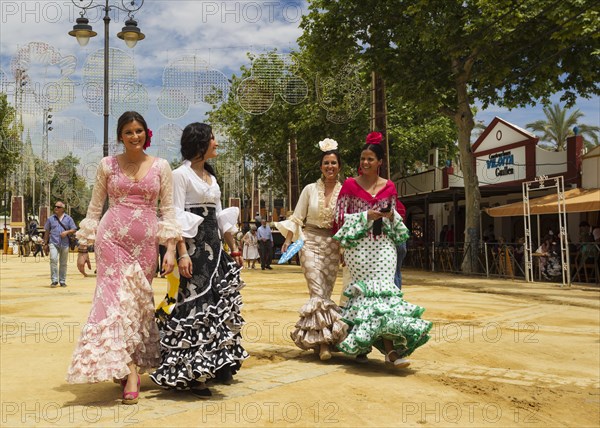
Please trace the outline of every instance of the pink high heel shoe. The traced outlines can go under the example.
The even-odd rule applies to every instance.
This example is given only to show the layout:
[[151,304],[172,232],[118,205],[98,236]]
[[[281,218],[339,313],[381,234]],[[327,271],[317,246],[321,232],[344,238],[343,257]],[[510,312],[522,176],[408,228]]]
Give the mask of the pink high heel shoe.
[[[127,392],[123,389],[123,395],[122,404],[127,405],[133,405],[138,403],[141,380],[141,379],[138,373],[137,387],[137,391]],[[125,384],[124,387],[125,389]]]

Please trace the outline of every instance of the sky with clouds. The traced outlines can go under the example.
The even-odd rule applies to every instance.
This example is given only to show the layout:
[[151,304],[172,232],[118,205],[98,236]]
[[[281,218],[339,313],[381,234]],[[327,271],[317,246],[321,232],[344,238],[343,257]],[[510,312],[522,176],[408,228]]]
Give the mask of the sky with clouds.
[[[124,83],[117,87],[114,98],[123,98],[123,106],[143,112],[150,126],[165,143],[164,150],[154,153],[171,159],[176,154],[178,129],[193,121],[202,121],[209,106],[195,96],[179,89],[166,91],[163,83],[173,65],[183,62],[205,69],[208,81],[223,80],[239,73],[240,65],[251,66],[246,53],[261,54],[275,49],[284,54],[295,48],[302,14],[308,11],[304,0],[268,1],[147,0],[135,15],[141,30],[147,37],[132,50],[116,37],[128,15],[114,8],[110,14],[109,42],[111,47],[119,49],[111,62],[112,76],[119,76]],[[87,16],[98,35],[83,48],[68,34],[79,15],[79,10],[71,0],[0,0],[0,78],[3,91],[8,93],[10,102],[15,102],[15,68],[25,69],[28,79],[25,89],[18,99],[22,106],[25,126],[29,130],[35,153],[41,154],[43,108],[53,105],[53,130],[49,135],[49,160],[57,159],[73,151],[92,163],[102,156],[102,103],[101,98],[102,60],[89,61],[97,51],[103,49],[104,35],[103,12],[97,8],[88,10]],[[497,115],[522,127],[527,123],[544,118],[541,106],[510,111],[493,106],[478,113],[476,119],[487,124]],[[600,99],[595,97],[590,100],[580,100],[576,106],[584,113],[584,123],[600,127]],[[110,139],[114,141],[115,118],[111,117],[109,131]],[[105,4],[99,0],[73,0],[78,4]],[[121,0],[110,0],[108,4],[121,6]]]

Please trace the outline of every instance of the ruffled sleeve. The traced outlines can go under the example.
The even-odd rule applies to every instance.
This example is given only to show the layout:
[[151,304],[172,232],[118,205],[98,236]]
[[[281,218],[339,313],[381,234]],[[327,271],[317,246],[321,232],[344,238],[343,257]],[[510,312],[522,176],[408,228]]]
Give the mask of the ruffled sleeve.
[[290,230],[293,234],[292,241],[296,241],[301,238],[304,239],[302,228],[308,212],[310,196],[310,185],[304,188],[299,198],[293,213],[288,219],[280,222],[275,222],[275,226],[285,239]]
[[352,248],[357,246],[359,241],[367,235],[372,227],[374,221],[367,221],[367,212],[359,212],[361,213],[349,214],[344,215],[344,222],[341,228],[336,233],[333,238],[339,241],[341,246],[344,248]]
[[109,158],[103,158],[98,166],[91,200],[87,212],[86,216],[80,223],[79,230],[75,233],[80,245],[91,245],[95,240],[96,233],[101,216],[104,204],[107,197],[107,184],[110,171]]
[[398,212],[394,211],[394,218],[392,222],[387,219],[383,219],[383,233],[385,234],[397,245],[401,244],[407,241],[409,237],[409,230],[405,225],[402,220],[402,216]]
[[160,217],[158,223],[158,229],[157,236],[160,244],[165,245],[171,240],[179,241],[182,236],[182,229],[176,218],[174,206],[173,189],[173,176],[168,162],[164,159],[160,159],[160,207]]
[[[239,207],[230,207],[225,209],[224,209],[217,212],[217,219],[219,228],[222,233],[231,232],[229,233],[235,234],[238,230],[237,226],[237,222],[239,217]],[[217,205],[220,207],[220,204]]]
[[173,204],[177,221],[182,230],[182,236],[185,238],[192,238],[197,235],[198,227],[204,221],[203,217],[185,210],[185,204],[189,178],[186,174],[185,166],[181,166],[174,171],[172,175],[173,183]]

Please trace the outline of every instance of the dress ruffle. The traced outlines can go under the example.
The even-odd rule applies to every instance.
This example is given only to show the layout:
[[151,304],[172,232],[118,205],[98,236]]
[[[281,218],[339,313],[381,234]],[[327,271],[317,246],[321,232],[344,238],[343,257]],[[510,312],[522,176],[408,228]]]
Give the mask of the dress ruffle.
[[346,338],[338,347],[344,352],[353,355],[370,353],[372,345],[385,354],[383,339],[388,339],[392,341],[394,349],[403,357],[410,355],[416,348],[426,343],[429,338],[428,333],[432,327],[431,322],[420,319],[425,308],[407,302],[402,299],[402,294],[393,283],[363,282],[357,282],[348,285],[343,293],[348,300],[343,310],[344,321],[350,325],[351,329]]
[[290,230],[293,234],[292,241],[296,241],[301,238],[304,240],[305,238],[302,232],[303,221],[292,214],[288,219],[279,222],[275,222],[275,226],[284,238],[285,238]]
[[[352,248],[358,246],[360,240],[371,235],[374,221],[367,220],[367,212],[363,212],[352,214],[346,214],[344,223],[334,236],[334,239],[338,240],[343,248]],[[404,224],[400,215],[394,210],[394,219],[391,223],[387,218],[383,218],[382,232],[397,245],[401,244],[407,241],[409,237],[409,230]]]
[[339,308],[332,300],[319,297],[311,297],[308,301],[300,310],[300,318],[295,326],[297,328],[291,333],[291,337],[299,348],[307,350],[319,348],[321,344],[338,344],[346,337],[348,326],[342,319]]
[[219,227],[222,233],[230,232],[235,234],[238,230],[237,228],[237,224],[239,217],[239,208],[235,207],[231,207],[224,209],[217,214],[217,219]]
[[86,245],[90,244],[94,242],[96,238],[96,232],[99,224],[98,220],[86,218],[81,221],[79,225],[79,230],[75,233],[80,245]]
[[[403,301],[403,294],[395,285],[393,281],[396,260],[395,245],[405,242],[408,236],[408,232],[399,214],[395,211],[393,223],[383,218],[383,234],[375,237],[371,233],[373,222],[367,220],[366,212],[346,214],[343,225],[334,236],[347,251],[346,260],[353,273],[353,281],[344,288],[343,296],[348,298],[342,310],[343,319],[351,328],[345,340],[338,345],[339,350],[351,355],[368,354],[373,346],[385,354],[384,339],[392,341],[393,349],[402,357],[410,355],[414,350],[428,341],[429,337],[428,333],[432,327],[431,322],[420,319],[425,308]],[[378,269],[372,268],[376,263],[380,264]]]
[[158,226],[157,237],[159,244],[166,245],[168,241],[172,239],[176,241],[180,240],[182,236],[182,228],[178,223],[166,220],[162,220],[158,222]]
[[68,383],[92,383],[124,378],[131,372],[127,365],[134,362],[142,373],[151,369],[159,364],[159,333],[154,318],[153,291],[140,266],[136,264],[128,267],[125,273],[122,287],[118,290],[118,305],[107,310],[108,316],[98,324],[86,324],[74,353],[67,377]]
[[182,236],[185,238],[193,238],[197,234],[199,225],[204,221],[204,218],[201,216],[188,211],[183,210],[179,208],[175,208],[175,211],[178,224],[180,224],[182,229]]
[[[154,382],[165,387],[180,389],[188,389],[199,383],[217,377],[217,371],[225,367],[230,367],[233,375],[240,368],[241,362],[249,356],[241,344],[241,331],[244,321],[240,313],[242,298],[239,291],[245,284],[239,279],[240,269],[231,258],[222,251],[215,279],[219,284],[207,284],[206,293],[213,293],[217,290],[218,294],[215,298],[216,304],[198,305],[198,299],[202,299],[202,293],[177,304],[171,316],[158,312],[161,335],[162,365],[150,375]],[[178,317],[182,313],[186,317]]]

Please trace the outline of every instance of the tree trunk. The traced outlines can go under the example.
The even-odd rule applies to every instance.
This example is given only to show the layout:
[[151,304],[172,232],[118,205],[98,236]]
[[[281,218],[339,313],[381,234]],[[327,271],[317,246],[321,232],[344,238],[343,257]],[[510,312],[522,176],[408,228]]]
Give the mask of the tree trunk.
[[458,142],[461,157],[465,191],[465,224],[464,243],[465,256],[461,268],[464,273],[473,273],[477,271],[477,262],[479,249],[480,211],[480,193],[474,158],[471,149],[470,140],[471,132],[474,126],[474,122],[469,100],[466,79],[460,75],[457,79],[458,108],[453,118],[458,128]]

